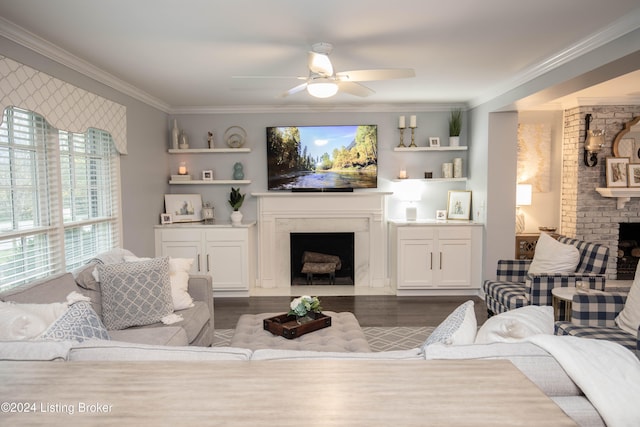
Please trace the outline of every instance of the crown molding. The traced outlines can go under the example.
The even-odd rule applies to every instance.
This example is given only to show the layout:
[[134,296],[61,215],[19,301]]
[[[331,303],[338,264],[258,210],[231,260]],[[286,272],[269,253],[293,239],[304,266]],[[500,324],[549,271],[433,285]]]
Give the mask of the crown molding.
[[48,41],[9,21],[4,18],[0,17],[0,35],[31,50],[101,83],[106,85],[122,93],[164,112],[169,112],[169,105],[159,99],[120,79]]
[[482,95],[469,102],[470,108],[474,108],[514,89],[582,56],[627,34],[640,28],[640,9],[635,10],[595,33],[594,33],[541,62],[533,66],[512,78],[486,92]]

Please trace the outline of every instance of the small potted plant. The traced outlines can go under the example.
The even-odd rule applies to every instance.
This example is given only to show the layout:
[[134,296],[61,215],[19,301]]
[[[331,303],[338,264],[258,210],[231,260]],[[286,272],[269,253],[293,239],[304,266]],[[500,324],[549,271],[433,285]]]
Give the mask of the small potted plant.
[[461,132],[462,120],[462,109],[455,109],[451,111],[449,122],[449,140],[450,146],[459,146],[459,137]]
[[239,210],[243,203],[245,196],[244,194],[240,193],[240,188],[233,188],[232,186],[228,202],[231,207],[233,211],[231,215],[231,219],[232,225],[240,225],[242,220],[243,215]]

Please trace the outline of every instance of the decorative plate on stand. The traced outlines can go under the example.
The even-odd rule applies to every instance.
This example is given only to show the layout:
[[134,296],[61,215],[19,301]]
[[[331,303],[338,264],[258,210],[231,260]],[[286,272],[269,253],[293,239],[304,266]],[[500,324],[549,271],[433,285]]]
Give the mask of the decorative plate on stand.
[[232,126],[227,129],[224,134],[224,139],[227,145],[231,148],[239,148],[243,146],[246,141],[246,131],[242,128],[238,126]]

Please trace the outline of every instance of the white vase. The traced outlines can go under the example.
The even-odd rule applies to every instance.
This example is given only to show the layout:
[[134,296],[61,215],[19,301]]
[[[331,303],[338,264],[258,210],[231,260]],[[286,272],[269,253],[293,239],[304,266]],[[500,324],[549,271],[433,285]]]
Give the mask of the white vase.
[[174,119],[171,137],[172,137],[172,148],[174,149],[178,149],[179,147],[179,130],[177,125],[177,121],[178,120]]
[[456,178],[462,178],[462,158],[454,158],[453,161],[453,177]]
[[453,176],[453,163],[443,163],[442,166],[442,177],[445,178],[452,178]]
[[231,221],[232,225],[241,225],[242,221],[243,215],[240,211],[233,211],[231,214]]
[[458,147],[459,145],[459,136],[450,136],[449,139],[449,145],[452,147]]

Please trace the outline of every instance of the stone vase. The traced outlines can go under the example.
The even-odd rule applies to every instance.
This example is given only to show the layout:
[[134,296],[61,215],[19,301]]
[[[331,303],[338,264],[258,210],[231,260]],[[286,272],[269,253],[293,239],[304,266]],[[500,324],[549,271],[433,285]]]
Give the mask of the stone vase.
[[459,136],[450,136],[449,139],[449,145],[452,147],[458,147],[459,145]]
[[237,211],[233,211],[230,218],[231,218],[231,222],[233,226],[241,225],[243,216],[243,215],[239,210]]

